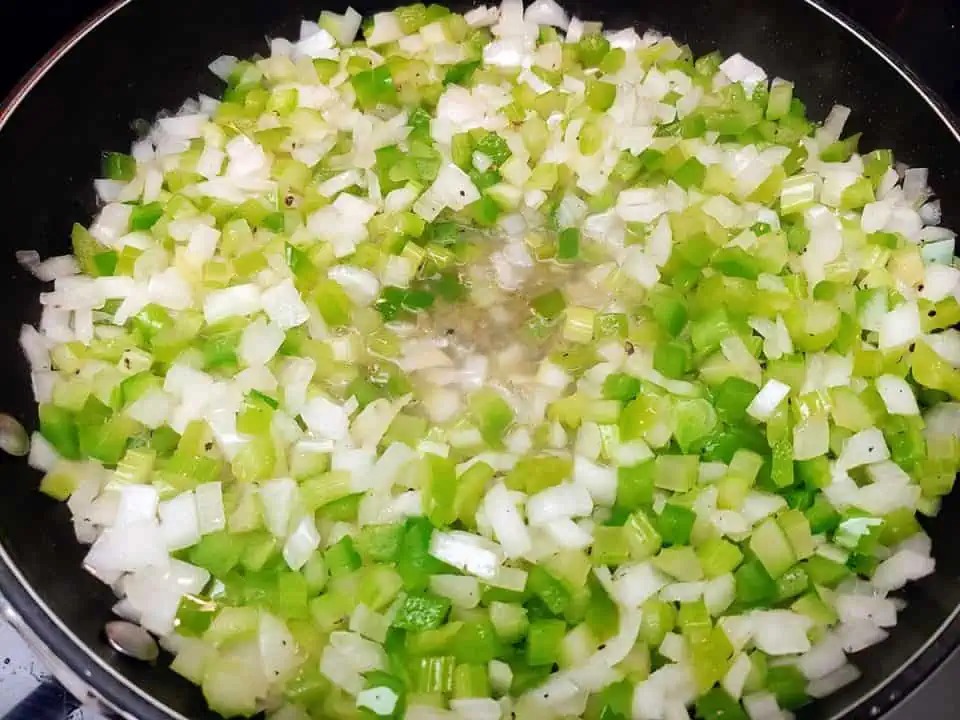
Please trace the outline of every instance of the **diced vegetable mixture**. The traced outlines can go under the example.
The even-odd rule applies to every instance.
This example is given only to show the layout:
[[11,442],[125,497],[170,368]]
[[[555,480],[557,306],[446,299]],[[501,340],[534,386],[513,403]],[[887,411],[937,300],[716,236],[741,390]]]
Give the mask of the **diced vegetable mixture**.
[[821,124],[809,120],[792,84],[739,55],[697,55],[668,37],[571,18],[553,0],[509,1],[458,15],[439,5],[410,5],[363,20],[353,9],[302,23],[299,40],[273,39],[266,58],[218,58],[210,68],[227,83],[222,98],[189,100],[125,153],[108,152],[96,186],[103,205],[90,226],[73,226],[73,255],[30,264],[54,288],[41,294],[42,320],[21,332],[40,413],[30,463],[45,471],[40,490],[69,506],[88,570],[117,591],[116,613],[153,632],[173,655],[172,670],[201,686],[211,708],[228,717],[266,711],[273,720],[319,718],[679,720],[773,720],[858,678],[846,655],[885,639],[904,604],[888,594],[934,571],[931,546],[917,516],[934,516],[960,465],[960,269],[924,170],[895,164],[890,150],[860,151],[858,134],[843,136],[849,110],[838,104]]

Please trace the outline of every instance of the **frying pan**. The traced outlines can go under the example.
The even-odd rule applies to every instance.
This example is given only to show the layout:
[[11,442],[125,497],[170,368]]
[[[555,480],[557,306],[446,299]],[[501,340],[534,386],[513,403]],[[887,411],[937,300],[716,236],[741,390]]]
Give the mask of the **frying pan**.
[[[317,16],[322,6],[342,13],[345,5],[289,0],[275,3],[258,0],[121,0],[98,13],[51,52],[8,98],[0,112],[0,209],[7,232],[0,258],[0,336],[6,349],[7,379],[0,386],[0,409],[35,428],[36,414],[26,362],[15,343],[21,324],[38,321],[40,284],[15,263],[14,249],[34,248],[44,257],[68,252],[71,223],[88,219],[97,207],[91,180],[98,175],[102,150],[126,150],[138,131],[162,109],[174,110],[188,95],[220,93],[219,81],[205,68],[220,53],[248,56],[266,49],[264,37],[296,35],[300,18]],[[607,27],[659,28],[688,44],[699,54],[718,49],[727,54],[740,51],[776,75],[792,79],[814,118],[822,118],[836,100],[853,108],[851,127],[863,131],[862,148],[893,147],[899,161],[931,168],[931,185],[943,201],[945,227],[960,227],[960,130],[948,111],[899,61],[849,21],[815,0],[683,0],[637,4],[607,0],[565,4],[581,17],[603,20]],[[101,635],[114,600],[110,590],[81,569],[85,549],[75,541],[67,509],[36,492],[39,476],[18,459],[2,456],[0,462],[0,593],[7,599],[6,614],[35,643],[70,689],[124,717],[145,720],[212,718],[198,689],[168,670],[163,659],[156,668],[115,654]],[[888,641],[853,657],[863,674],[859,681],[799,712],[800,719],[877,718],[910,691],[960,642],[960,546],[952,539],[960,517],[960,500],[947,498],[940,515],[925,524],[934,541],[937,572],[902,593],[909,605]],[[353,0],[353,6],[365,15],[388,8],[384,2]],[[464,10],[466,2],[447,3]]]

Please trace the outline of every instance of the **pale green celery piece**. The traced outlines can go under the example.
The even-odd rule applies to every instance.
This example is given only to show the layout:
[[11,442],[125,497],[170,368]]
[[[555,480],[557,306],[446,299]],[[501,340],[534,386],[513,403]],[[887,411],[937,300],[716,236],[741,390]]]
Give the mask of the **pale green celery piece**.
[[790,606],[793,611],[808,617],[819,626],[826,627],[830,626],[837,622],[838,616],[830,603],[826,602],[816,590],[812,590],[799,598]]
[[309,591],[313,593],[318,593],[324,590],[327,585],[329,575],[324,558],[322,553],[318,551],[313,553],[302,570]]
[[203,680],[203,690],[204,696],[211,709],[227,717],[236,715],[251,716],[256,712],[258,702],[256,676],[250,666],[250,658],[234,658],[229,656],[212,658],[206,665]]
[[506,211],[515,210],[520,204],[523,197],[523,193],[522,189],[507,183],[499,183],[488,188],[485,192],[501,209]]
[[66,373],[75,373],[81,369],[87,360],[85,349],[83,345],[79,343],[64,343],[56,345],[52,348],[50,353],[53,367]]
[[569,668],[581,666],[597,651],[599,643],[587,623],[583,623],[568,631],[561,644],[558,662],[561,668]]
[[786,179],[781,188],[780,198],[781,212],[786,215],[800,212],[813,204],[817,200],[819,177],[811,173],[791,177]]
[[738,449],[735,453],[728,466],[728,474],[744,478],[752,485],[764,463],[764,458],[758,454],[748,450],[742,449]]
[[765,115],[768,120],[777,120],[788,114],[793,96],[793,83],[779,78],[775,78],[771,85]]
[[314,511],[334,501],[344,497],[352,493],[351,480],[351,473],[342,470],[325,472],[305,479],[300,486],[301,503],[309,510]]
[[559,175],[557,164],[544,162],[536,165],[527,181],[527,185],[532,189],[545,191],[549,191],[557,184]]
[[661,548],[662,540],[649,515],[642,510],[637,510],[628,519],[624,527],[632,559],[637,561],[644,560],[656,554]]
[[809,522],[801,511],[794,509],[789,509],[781,513],[778,517],[778,521],[792,548],[798,560],[802,560],[813,555],[816,545],[812,535]]
[[709,402],[703,399],[694,399],[678,402],[675,407],[676,413],[676,427],[674,434],[681,449],[687,450],[698,440],[707,436],[713,431],[718,421],[717,413]]
[[838,426],[853,432],[858,432],[874,425],[875,419],[864,401],[851,388],[839,387],[831,389],[831,405],[830,410],[834,423]]
[[410,260],[414,263],[414,267],[419,267],[426,257],[426,250],[415,243],[409,242],[405,244],[400,256]]
[[77,377],[67,379],[62,376],[57,376],[53,388],[53,403],[59,407],[78,412],[84,407],[93,390],[91,381]]
[[687,492],[695,486],[699,471],[699,457],[695,455],[659,455],[655,461],[654,482],[657,487],[675,492]]
[[254,607],[235,607],[229,606],[222,609],[205,632],[203,639],[215,645],[247,639],[255,635],[259,626],[259,611]]
[[170,665],[170,669],[190,681],[198,685],[202,684],[208,662],[216,656],[216,648],[200,639],[192,638],[183,638],[178,648],[176,656]]
[[752,480],[740,476],[728,474],[717,483],[718,494],[717,504],[720,509],[738,510],[742,507],[743,503],[753,484]]
[[262,524],[261,505],[259,497],[256,491],[256,487],[251,484],[238,486],[238,492],[239,496],[234,509],[228,516],[228,530],[233,533],[239,533],[258,529]]
[[527,610],[522,605],[493,601],[488,607],[490,618],[498,636],[503,642],[512,644],[521,639],[526,632],[529,622],[527,616]]
[[66,501],[76,489],[80,480],[75,467],[66,463],[60,463],[57,467],[44,475],[39,488],[41,492],[58,501]]
[[750,549],[763,565],[772,578],[778,578],[797,561],[797,557],[784,532],[775,519],[768,518],[756,528],[749,542]]
[[146,481],[153,469],[156,458],[156,452],[148,448],[132,448],[127,450],[120,462],[119,462],[113,475],[112,480],[122,483],[138,484]]
[[329,469],[330,457],[328,453],[318,452],[295,446],[290,455],[289,465],[291,474],[296,480],[301,481],[325,472]]
[[281,116],[287,115],[297,107],[298,103],[298,92],[296,88],[279,88],[273,90],[270,95],[266,108],[268,112],[274,112]]
[[653,558],[653,563],[658,569],[682,582],[689,582],[701,580],[704,576],[703,570],[700,560],[692,547],[688,546],[675,546],[662,549],[658,555]]
[[608,432],[614,432],[618,430],[617,426],[611,424],[616,423],[621,411],[621,403],[616,400],[593,400],[588,402],[584,410],[583,419],[601,424],[601,433]]
[[637,642],[625,658],[618,664],[618,669],[622,670],[628,679],[634,683],[639,683],[645,681],[649,676],[651,672],[651,655],[650,650],[647,644],[643,642]]
[[542,563],[554,577],[563,582],[571,589],[579,589],[584,588],[592,568],[589,557],[583,552],[578,550],[562,550]]

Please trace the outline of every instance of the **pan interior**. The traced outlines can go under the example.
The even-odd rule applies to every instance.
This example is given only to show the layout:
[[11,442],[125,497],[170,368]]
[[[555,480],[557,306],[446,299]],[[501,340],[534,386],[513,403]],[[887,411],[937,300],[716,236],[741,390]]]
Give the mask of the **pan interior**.
[[[175,109],[187,95],[220,93],[220,83],[205,67],[222,52],[244,57],[265,49],[264,37],[296,35],[300,18],[317,16],[319,6],[300,0],[280,4],[249,0],[234,0],[227,11],[222,4],[141,0],[123,5],[54,64],[9,115],[0,133],[0,195],[9,229],[0,262],[4,312],[0,330],[7,339],[8,382],[0,386],[0,409],[35,427],[36,419],[26,363],[15,343],[20,324],[38,320],[40,284],[16,265],[14,250],[33,247],[42,257],[67,252],[71,222],[87,220],[96,208],[92,179],[98,175],[102,150],[126,150],[134,138],[133,120],[154,118],[161,109]],[[956,136],[920,94],[876,52],[812,5],[797,0],[697,0],[636,6],[604,0],[566,6],[571,12],[612,26],[660,29],[691,45],[697,55],[719,48],[724,54],[741,52],[766,68],[770,75],[793,79],[813,118],[823,118],[833,102],[841,102],[854,110],[848,127],[864,132],[862,148],[889,147],[908,165],[931,167],[930,183],[943,202],[945,227],[960,227],[960,148]],[[212,719],[198,690],[171,672],[135,662],[113,653],[101,635],[114,601],[112,593],[80,568],[85,549],[76,543],[66,508],[35,492],[39,476],[20,461],[2,455],[0,465],[6,478],[0,487],[0,523],[3,548],[26,582],[88,651],[67,647],[67,635],[37,609],[7,571],[0,572],[4,591],[46,643],[111,700],[143,718],[170,716],[133,698],[128,686],[108,677],[103,664],[184,717]],[[832,718],[856,706],[847,717],[872,717],[911,688],[952,645],[960,632],[954,627],[928,647],[960,603],[960,547],[951,542],[951,529],[960,518],[960,501],[948,498],[939,517],[928,523],[938,567],[938,573],[913,586],[903,595],[909,604],[890,640],[854,657],[864,676],[855,684],[801,712],[802,718]],[[857,704],[926,647],[925,654],[870,702]],[[353,5],[365,15],[389,6],[365,1]]]

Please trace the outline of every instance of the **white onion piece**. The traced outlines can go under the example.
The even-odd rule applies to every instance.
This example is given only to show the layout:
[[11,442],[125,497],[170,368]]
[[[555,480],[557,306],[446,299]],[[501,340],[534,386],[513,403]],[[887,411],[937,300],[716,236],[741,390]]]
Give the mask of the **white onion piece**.
[[207,296],[204,301],[204,315],[208,325],[230,317],[250,315],[261,309],[261,294],[259,288],[252,284],[245,284],[211,292]]
[[486,495],[483,502],[483,507],[496,537],[508,558],[517,558],[527,553],[531,547],[531,541],[530,536],[514,501],[506,487],[502,484],[497,484]]
[[222,483],[217,481],[199,484],[195,491],[197,510],[198,526],[202,535],[223,530],[226,526],[225,510],[223,502]]
[[886,460],[891,456],[882,432],[877,428],[868,428],[849,438],[845,444],[836,462],[837,469],[845,471],[859,466]]
[[285,561],[292,570],[298,570],[303,567],[320,544],[321,539],[312,516],[306,515],[300,519],[287,539],[282,552]]
[[869,621],[863,620],[855,622],[837,624],[835,631],[846,653],[854,653],[881,642],[887,638],[888,633]]
[[914,581],[933,573],[935,569],[935,561],[927,554],[923,554],[907,549],[902,549],[880,563],[874,572],[870,582],[879,590],[885,592],[890,592],[902,588],[907,582]]
[[503,559],[503,551],[495,544],[479,536],[460,531],[443,532],[434,531],[431,537],[429,552],[432,556],[463,571],[484,579],[491,579],[496,576]]
[[770,655],[787,655],[807,652],[811,648],[807,633],[814,623],[809,617],[794,612],[783,610],[773,610],[771,611],[754,611],[748,615],[752,628],[753,642],[758,649]]
[[786,398],[790,391],[789,386],[775,379],[769,379],[750,403],[747,408],[747,413],[753,417],[762,421],[768,419],[780,403]]
[[753,667],[748,655],[740,653],[735,659],[721,681],[722,686],[735,700],[739,700],[742,695],[746,681]]
[[661,573],[648,562],[620,567],[614,577],[613,584],[615,595],[619,603],[628,608],[637,608],[645,601],[656,594],[669,583],[669,578]]
[[566,30],[569,25],[569,19],[564,9],[553,0],[535,0],[526,10],[524,17],[525,22],[556,27],[562,30]]
[[561,484],[545,490],[531,497],[527,501],[526,509],[528,520],[531,525],[544,525],[556,519],[588,516],[593,511],[593,501],[587,490],[580,485],[568,483]]
[[879,349],[885,350],[904,345],[916,339],[921,334],[921,327],[918,306],[913,302],[906,302],[884,315],[880,322],[879,337]]
[[297,488],[295,481],[290,478],[278,478],[262,484],[258,490],[264,511],[264,520],[268,530],[276,537],[286,537],[288,532],[291,518],[296,504]]
[[892,375],[883,375],[876,378],[875,383],[877,391],[880,395],[889,413],[897,415],[920,415],[920,410],[914,392],[907,381],[900,377]]
[[743,702],[744,708],[751,720],[785,720],[784,712],[780,708],[774,695],[768,692],[759,692],[744,697]]
[[161,532],[169,550],[174,551],[195,545],[201,538],[197,513],[196,499],[193,491],[188,491],[160,504],[159,509]]

